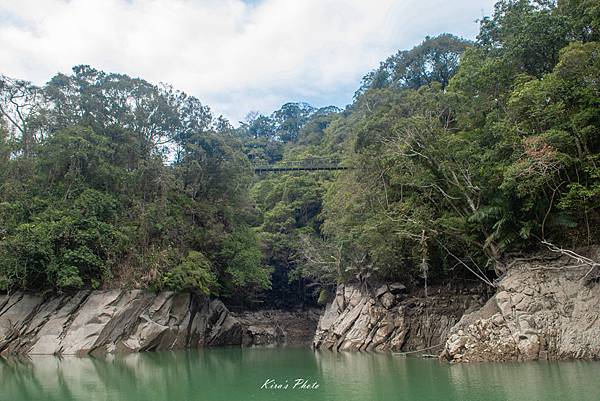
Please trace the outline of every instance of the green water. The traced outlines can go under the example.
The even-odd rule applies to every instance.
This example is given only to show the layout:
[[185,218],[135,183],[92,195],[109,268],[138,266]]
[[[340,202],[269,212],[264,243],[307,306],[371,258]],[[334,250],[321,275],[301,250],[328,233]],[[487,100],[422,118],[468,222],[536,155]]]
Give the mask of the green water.
[[[223,348],[193,351],[137,354],[106,358],[34,356],[29,359],[0,359],[0,399],[10,401],[88,400],[193,401],[293,400],[362,401],[395,400],[541,400],[600,400],[600,363],[582,362],[450,365],[436,361],[379,354],[315,352],[308,349],[292,348],[262,349]],[[270,389],[260,388],[270,378],[284,387],[287,379],[288,388]],[[318,382],[318,388],[293,388],[296,379],[306,379],[308,386]]]

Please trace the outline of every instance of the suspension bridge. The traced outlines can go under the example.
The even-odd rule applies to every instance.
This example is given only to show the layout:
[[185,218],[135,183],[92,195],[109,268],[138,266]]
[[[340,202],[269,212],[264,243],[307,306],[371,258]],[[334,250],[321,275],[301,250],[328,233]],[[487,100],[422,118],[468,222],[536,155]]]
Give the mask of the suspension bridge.
[[312,159],[307,159],[295,161],[287,161],[274,164],[260,163],[254,163],[253,166],[255,173],[259,174],[263,173],[274,172],[309,171],[324,171],[347,170],[352,168],[350,167],[342,165],[340,161],[336,159],[320,158],[310,158]]

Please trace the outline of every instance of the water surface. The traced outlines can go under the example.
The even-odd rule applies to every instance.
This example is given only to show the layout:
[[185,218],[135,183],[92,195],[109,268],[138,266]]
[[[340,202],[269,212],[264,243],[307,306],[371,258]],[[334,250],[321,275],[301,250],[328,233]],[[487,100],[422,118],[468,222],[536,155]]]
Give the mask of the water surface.
[[[252,349],[220,348],[194,351],[168,352],[135,354],[102,358],[35,356],[25,359],[0,359],[0,400],[15,401],[65,401],[76,400],[177,401],[312,400],[316,401],[459,400],[536,400],[579,401],[600,399],[600,362],[529,363],[450,365],[433,360],[399,357],[386,354],[336,353],[298,348]],[[264,388],[267,380],[275,388]]]

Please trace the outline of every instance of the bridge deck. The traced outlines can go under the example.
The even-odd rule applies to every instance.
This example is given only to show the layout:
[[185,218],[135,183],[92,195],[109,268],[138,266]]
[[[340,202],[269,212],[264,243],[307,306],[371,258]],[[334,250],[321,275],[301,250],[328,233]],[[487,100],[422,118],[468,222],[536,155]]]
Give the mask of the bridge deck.
[[347,170],[351,167],[342,166],[339,160],[324,158],[314,158],[302,160],[281,162],[277,164],[256,164],[253,166],[255,173],[272,172],[310,171],[324,171]]
[[267,165],[265,166],[258,166],[254,167],[255,173],[270,172],[278,172],[301,171],[323,171],[346,170],[350,167],[340,166],[283,166]]

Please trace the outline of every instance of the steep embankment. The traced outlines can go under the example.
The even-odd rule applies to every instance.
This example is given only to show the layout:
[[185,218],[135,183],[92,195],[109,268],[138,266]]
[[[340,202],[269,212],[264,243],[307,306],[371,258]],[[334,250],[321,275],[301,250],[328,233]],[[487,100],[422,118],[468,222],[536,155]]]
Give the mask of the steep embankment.
[[[479,288],[462,289],[441,287],[430,289],[429,296],[407,292],[403,284],[385,284],[371,290],[354,285],[340,285],[333,300],[319,318],[319,311],[290,311],[268,310],[231,313],[221,301],[193,295],[165,292],[156,294],[142,291],[82,291],[67,295],[47,297],[21,293],[0,297],[0,353],[59,354],[76,354],[149,351],[227,345],[270,345],[307,344],[312,337],[314,347],[319,349],[409,352],[419,350],[429,354],[441,353],[442,357],[452,362],[578,359],[600,359],[600,286],[597,268],[571,257],[540,255],[523,260],[515,260],[505,277],[499,282],[496,294],[486,302]],[[585,252],[590,259],[600,260],[600,249]]]
[[443,291],[433,291],[429,297],[407,294],[402,284],[390,284],[368,291],[352,285],[339,285],[335,298],[327,307],[319,322],[313,343],[315,348],[338,350],[364,350],[406,352],[421,350],[429,354],[436,354],[441,351],[441,357],[452,362],[588,359],[600,359],[600,288],[598,266],[588,261],[600,260],[600,250],[591,248],[582,252],[586,260],[552,254],[542,254],[515,260],[510,264],[511,268],[498,284],[497,292],[484,304],[479,289]]
[[240,343],[242,328],[220,301],[213,301],[188,294],[176,294],[168,292],[156,294],[150,292],[113,290],[109,291],[81,291],[74,294],[49,298],[22,293],[0,297],[0,349],[2,353],[59,354],[80,354],[110,352],[134,352],[150,350],[164,350],[213,345],[224,345]]
[[438,353],[450,330],[459,320],[466,310],[477,308],[485,301],[478,295],[479,289],[445,292],[440,287],[429,296],[407,294],[404,284],[385,284],[374,290],[366,290],[354,285],[339,285],[334,299],[327,307],[319,322],[313,343],[314,348],[338,350],[363,350],[403,352],[407,351],[424,350],[430,353]]
[[[600,359],[600,285],[596,277],[598,268],[570,257],[563,256],[552,260],[542,257],[525,261],[517,261],[504,278],[500,281],[496,295],[489,300],[484,307],[474,313],[466,314],[452,330],[441,357],[456,362],[479,361],[507,361],[577,359]],[[585,256],[598,261],[600,253],[597,249],[587,251]]]
[[0,296],[0,353],[47,354],[75,354],[152,351],[227,345],[282,344],[300,342],[312,337],[316,320],[314,312],[293,312],[271,311],[265,316],[254,313],[247,313],[237,317],[230,313],[222,302],[190,294],[166,292],[156,294],[150,292],[113,290],[109,291],[82,291],[69,295],[49,297],[19,293],[8,296]]

